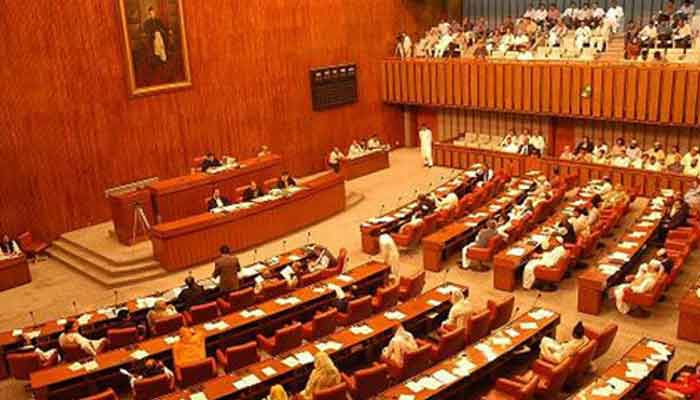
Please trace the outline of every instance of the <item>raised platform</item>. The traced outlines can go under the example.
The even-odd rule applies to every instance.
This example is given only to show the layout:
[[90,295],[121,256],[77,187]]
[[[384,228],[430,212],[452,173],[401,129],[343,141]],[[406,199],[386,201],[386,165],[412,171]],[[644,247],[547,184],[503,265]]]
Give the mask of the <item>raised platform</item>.
[[166,275],[167,273],[153,257],[153,253],[150,241],[142,242],[132,246],[126,246],[119,243],[113,231],[112,221],[66,233],[54,242],[48,252],[50,256],[82,274],[108,287],[117,287],[139,282]]

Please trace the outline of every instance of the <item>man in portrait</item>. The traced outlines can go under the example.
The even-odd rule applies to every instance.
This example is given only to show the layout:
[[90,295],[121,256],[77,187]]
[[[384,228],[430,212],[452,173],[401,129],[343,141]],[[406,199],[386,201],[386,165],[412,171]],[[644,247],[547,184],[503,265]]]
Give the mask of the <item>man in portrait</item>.
[[168,59],[168,49],[169,39],[168,31],[162,21],[159,19],[153,6],[149,6],[147,19],[143,22],[142,27],[143,30],[146,35],[146,47],[149,51],[148,61],[152,63],[166,63]]

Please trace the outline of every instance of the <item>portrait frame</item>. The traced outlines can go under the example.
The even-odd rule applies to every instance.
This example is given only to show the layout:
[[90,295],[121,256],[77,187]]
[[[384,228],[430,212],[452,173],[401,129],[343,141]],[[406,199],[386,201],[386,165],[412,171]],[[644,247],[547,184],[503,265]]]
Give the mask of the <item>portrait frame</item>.
[[125,63],[127,70],[127,83],[129,96],[133,98],[153,95],[166,92],[188,88],[192,86],[192,81],[189,57],[189,53],[184,14],[183,0],[169,0],[176,4],[178,21],[176,31],[179,41],[177,45],[178,64],[177,73],[181,75],[181,79],[174,79],[170,81],[144,85],[139,83],[141,76],[137,68],[140,64],[134,62],[139,59],[135,55],[133,43],[136,40],[133,27],[142,24],[143,18],[136,7],[142,7],[147,0],[117,0],[119,10],[125,58]]

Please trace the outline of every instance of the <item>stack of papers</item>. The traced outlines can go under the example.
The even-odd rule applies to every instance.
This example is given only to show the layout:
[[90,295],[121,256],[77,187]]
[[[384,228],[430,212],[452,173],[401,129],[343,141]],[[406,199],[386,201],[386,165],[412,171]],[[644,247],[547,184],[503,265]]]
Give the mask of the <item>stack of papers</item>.
[[637,226],[645,228],[652,227],[654,224],[650,222],[646,221],[645,221],[637,224]]
[[147,297],[143,298],[137,298],[136,301],[137,308],[140,309],[149,308],[153,308],[155,304],[160,298],[154,297]]
[[659,355],[653,359],[662,359],[663,356],[663,361],[668,361],[671,355],[671,351],[669,351],[666,345],[662,343],[653,340],[649,340],[646,346],[652,349]]
[[639,380],[644,379],[649,373],[649,369],[647,364],[643,362],[627,362],[627,369],[625,373],[625,377]]
[[355,281],[353,280],[355,279],[350,276],[343,274],[339,275],[335,278],[343,282],[349,283]]
[[599,271],[608,276],[612,275],[616,273],[620,270],[619,266],[617,266],[610,264],[602,264],[598,266]]
[[493,345],[500,346],[508,346],[512,344],[512,342],[510,338],[506,337],[493,337],[491,341]]
[[105,309],[101,309],[97,310],[97,314],[103,315],[104,316],[109,319],[115,318],[116,316],[115,310],[112,308],[103,308]]
[[614,252],[608,256],[609,259],[620,260],[618,261],[626,262],[630,260],[629,254],[628,256],[627,254],[620,252]]
[[94,360],[93,360],[83,363],[83,368],[88,372],[95,370],[100,367],[99,366],[98,363]]
[[78,324],[80,325],[84,325],[88,323],[91,319],[93,314],[87,313],[82,315],[77,319]]
[[460,288],[450,284],[447,284],[442,286],[437,289],[438,293],[442,294],[443,295],[451,295],[452,292],[461,290]]
[[190,400],[208,400],[207,396],[202,392],[197,392],[199,393],[194,393],[189,395]]
[[441,305],[442,303],[443,302],[439,301],[436,300],[431,299],[427,301],[427,304],[433,307],[435,307]]
[[208,322],[203,325],[204,329],[207,331],[220,330],[224,330],[230,327],[231,326],[224,321],[219,321],[217,322]]
[[262,370],[263,374],[264,374],[269,377],[269,376],[273,376],[277,374],[277,372],[274,368],[267,366],[269,367],[266,367]]
[[541,308],[535,311],[531,311],[529,314],[530,317],[537,321],[548,318],[552,317],[554,314],[553,312],[543,308]]
[[469,222],[465,222],[464,225],[469,228],[477,226],[478,224],[477,222],[467,221]]
[[464,377],[468,376],[471,372],[476,366],[466,357],[461,357],[457,362],[457,367],[452,370],[452,373],[458,376]]
[[75,372],[81,369],[83,369],[83,365],[82,364],[78,362],[74,362],[68,366],[68,368],[70,371]]
[[475,344],[475,348],[483,354],[489,362],[494,361],[497,357],[497,356],[493,349],[488,345],[484,343],[480,343],[476,345]]
[[512,328],[508,328],[510,329],[506,329],[505,332],[507,335],[513,338],[519,336],[519,332],[516,329]]
[[441,369],[433,373],[432,377],[441,383],[446,385],[454,382],[458,380],[456,376],[449,372],[443,369]]
[[400,395],[399,396],[398,400],[414,400],[415,398],[415,396],[411,395],[402,395],[404,394]]
[[520,328],[524,330],[534,330],[538,328],[538,326],[536,323],[532,322],[525,322],[520,324]]
[[646,234],[645,232],[633,231],[635,232],[630,233],[629,236],[635,238],[641,238],[647,235]]
[[175,343],[179,342],[180,338],[179,336],[167,336],[164,338],[164,342],[169,345],[173,345]]
[[417,383],[422,387],[429,390],[436,390],[440,388],[443,384],[432,376],[428,376],[420,379]]
[[239,390],[241,390],[245,388],[253,386],[261,382],[259,378],[255,375],[254,374],[250,374],[245,376],[237,381],[233,383],[233,386],[237,388]]
[[399,321],[405,318],[407,316],[401,312],[397,310],[396,310],[394,311],[385,312],[384,316],[388,319],[391,320],[395,320]]
[[141,349],[139,349],[130,354],[131,357],[137,360],[141,360],[149,356],[149,353]]
[[349,331],[355,335],[368,335],[372,333],[373,329],[367,325],[362,325],[358,326],[352,326]]
[[525,249],[518,247],[514,247],[510,249],[509,249],[507,253],[507,255],[509,255],[519,257],[524,255],[525,253]]
[[308,364],[313,362],[314,361],[314,357],[311,353],[307,351],[303,351],[295,354],[295,358],[302,364]]
[[300,299],[294,296],[290,296],[292,297],[282,298],[278,298],[274,300],[276,304],[281,305],[295,305],[301,303]]
[[294,368],[298,366],[299,365],[299,361],[293,356],[290,356],[286,358],[281,362],[290,368]]
[[338,351],[342,348],[342,344],[334,341],[329,341],[327,342],[322,342],[315,345],[315,347],[319,349],[321,351],[328,352],[328,350],[334,351]]
[[413,381],[410,381],[406,382],[405,386],[414,393],[418,393],[422,391],[424,389],[422,385],[420,383]]
[[634,242],[623,242],[619,244],[619,248],[620,247],[627,249],[633,249],[637,247],[637,244]]
[[261,317],[265,315],[264,311],[257,308],[255,309],[249,310],[245,310],[241,312],[240,313],[241,317],[248,318]]

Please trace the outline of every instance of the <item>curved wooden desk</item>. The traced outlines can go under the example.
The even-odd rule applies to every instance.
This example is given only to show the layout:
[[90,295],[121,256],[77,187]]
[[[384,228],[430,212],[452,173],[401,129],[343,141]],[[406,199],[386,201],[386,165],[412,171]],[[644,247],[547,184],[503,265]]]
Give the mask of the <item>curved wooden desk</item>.
[[700,298],[696,293],[700,288],[700,279],[688,291],[679,303],[679,312],[677,332],[678,338],[698,343],[700,343]]
[[345,177],[346,180],[352,180],[378,171],[384,169],[389,168],[389,151],[382,150],[380,151],[373,151],[356,158],[350,159],[344,159],[340,160],[340,167],[339,174]]
[[168,270],[180,270],[204,262],[212,260],[217,257],[220,245],[226,244],[235,252],[269,241],[329,217],[345,209],[345,186],[343,177],[333,173],[327,173],[301,184],[305,189],[283,198],[264,203],[257,204],[250,208],[222,214],[205,213],[171,222],[160,224],[153,227],[151,235],[155,258]]
[[29,269],[27,260],[25,255],[23,254],[16,257],[6,258],[0,259],[0,291],[2,291],[26,284],[27,283],[31,282],[31,275]]

